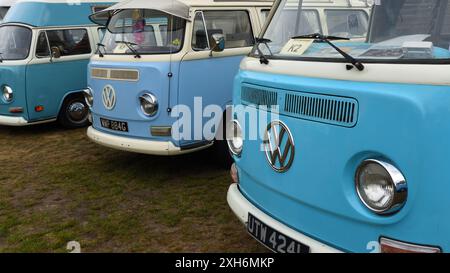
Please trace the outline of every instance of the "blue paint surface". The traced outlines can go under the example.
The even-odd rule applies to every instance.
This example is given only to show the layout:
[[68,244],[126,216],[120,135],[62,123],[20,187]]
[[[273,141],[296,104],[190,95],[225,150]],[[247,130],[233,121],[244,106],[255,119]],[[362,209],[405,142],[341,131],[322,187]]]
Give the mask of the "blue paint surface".
[[92,14],[92,7],[99,6],[108,6],[114,3],[110,2],[88,3],[83,3],[76,5],[72,5],[65,3],[26,2],[19,2],[11,7],[4,19],[2,23],[20,23],[38,27],[61,26],[95,25],[89,20],[88,16]]
[[[450,251],[450,221],[446,208],[450,207],[450,188],[446,174],[448,163],[450,124],[446,117],[450,115],[450,86],[438,86],[378,83],[344,81],[308,78],[241,71],[235,81],[234,104],[240,104],[240,88],[244,83],[281,89],[354,98],[359,104],[358,122],[354,127],[349,128],[281,115],[280,119],[291,129],[296,147],[295,156],[291,170],[281,174],[272,170],[261,147],[261,140],[245,140],[242,158],[235,158],[240,172],[240,189],[247,198],[264,212],[298,231],[339,249],[351,252],[367,252],[367,244],[384,236],[414,243],[439,246],[445,251]],[[409,188],[408,200],[405,206],[399,213],[389,216],[378,216],[364,207],[357,196],[354,184],[355,171],[362,161],[373,157],[383,157],[391,161],[400,169],[407,180]],[[241,118],[241,124],[248,124],[248,118]]]
[[[186,146],[203,140],[194,138],[194,133],[192,129],[190,140],[179,141],[169,137],[152,136],[150,132],[151,126],[171,126],[178,120],[178,116],[172,117],[168,110],[173,108],[177,105],[186,105],[194,115],[194,97],[202,97],[203,106],[213,104],[218,105],[224,110],[226,105],[231,102],[233,79],[238,69],[242,56],[223,58],[211,58],[193,61],[169,62],[119,62],[93,61],[89,64],[91,68],[128,69],[139,70],[140,80],[136,82],[132,81],[119,81],[90,78],[88,84],[93,89],[94,97],[94,104],[92,108],[94,128],[111,134],[133,138],[157,141],[172,141],[176,147]],[[146,92],[150,92],[157,97],[159,104],[159,110],[156,116],[148,117],[143,114],[140,108],[139,96]],[[111,85],[115,90],[117,100],[115,108],[111,110],[106,109],[102,101],[102,90],[107,85]],[[100,118],[128,122],[129,132],[119,132],[106,129],[101,127]],[[172,78],[167,77],[170,71],[174,74]],[[207,117],[200,122],[207,122]]]
[[[27,120],[28,118],[28,114],[26,100],[26,84],[24,80],[26,73],[26,66],[16,66],[0,65],[0,86],[7,85],[11,87],[14,93],[13,101],[9,103],[5,102],[1,96],[0,101],[0,115],[8,116],[21,117]],[[12,107],[24,107],[24,112],[19,114],[13,114],[8,111]]]

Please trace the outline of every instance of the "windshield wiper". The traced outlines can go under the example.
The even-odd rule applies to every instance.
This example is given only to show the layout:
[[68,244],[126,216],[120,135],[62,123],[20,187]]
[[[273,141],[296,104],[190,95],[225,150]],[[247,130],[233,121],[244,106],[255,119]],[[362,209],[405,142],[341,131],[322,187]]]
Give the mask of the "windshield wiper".
[[347,70],[351,70],[355,66],[359,71],[364,71],[365,67],[362,62],[356,59],[338,47],[333,43],[332,44],[331,40],[350,40],[349,38],[334,36],[329,36],[323,35],[319,33],[316,33],[312,34],[304,35],[292,37],[291,39],[313,39],[320,42],[324,42],[328,44],[332,47],[339,53],[349,62],[353,65],[353,66],[347,66]]
[[261,44],[265,44],[269,51],[271,55],[273,55],[268,45],[268,43],[269,43],[273,42],[269,39],[263,38],[257,38],[255,39],[256,43],[256,49],[258,52],[260,59],[260,63],[268,65],[269,63],[269,61],[267,57],[262,51],[259,47],[260,45]]
[[123,41],[115,41],[115,43],[120,44],[125,44],[134,55],[135,53],[135,58],[141,58],[141,56],[138,52],[134,47],[135,46],[137,46],[137,44],[131,42]]
[[100,47],[102,47],[106,54],[106,49],[104,44],[100,43],[97,43],[97,51],[99,55],[99,57],[103,58],[104,56],[105,55],[101,52]]

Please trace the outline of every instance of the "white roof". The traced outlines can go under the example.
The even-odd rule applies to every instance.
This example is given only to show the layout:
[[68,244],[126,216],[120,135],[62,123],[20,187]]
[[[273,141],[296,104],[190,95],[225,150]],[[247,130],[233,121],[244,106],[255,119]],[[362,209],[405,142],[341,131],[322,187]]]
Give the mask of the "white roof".
[[0,7],[10,7],[16,2],[18,1],[16,0],[0,0]]
[[126,9],[149,9],[158,10],[190,21],[189,11],[191,7],[204,6],[265,6],[269,7],[273,5],[273,0],[256,0],[252,1],[246,0],[245,1],[235,0],[230,1],[226,0],[124,0],[115,5],[108,8],[91,16],[90,19],[94,22],[101,25],[105,23],[104,19],[106,15],[111,16],[114,12],[114,11]]
[[168,14],[185,19],[189,19],[189,6],[180,1],[176,0],[150,0],[152,1],[146,0],[125,0],[106,9],[100,13],[108,12],[117,10],[130,9],[152,9],[162,11]]

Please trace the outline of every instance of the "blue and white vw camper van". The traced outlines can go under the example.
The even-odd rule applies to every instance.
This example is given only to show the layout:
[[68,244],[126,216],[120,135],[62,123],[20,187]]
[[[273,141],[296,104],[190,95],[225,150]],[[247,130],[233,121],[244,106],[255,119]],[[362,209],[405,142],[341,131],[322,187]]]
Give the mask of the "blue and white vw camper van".
[[56,0],[21,0],[13,5],[0,25],[0,125],[20,126],[57,120],[63,125],[70,128],[86,126],[89,122],[88,117],[89,112],[84,100],[83,91],[87,85],[87,64],[99,41],[99,27],[91,22],[88,17],[92,13],[111,5],[113,1],[103,2],[93,0],[70,3]]
[[[88,129],[87,134],[91,140],[104,146],[127,151],[157,155],[176,155],[195,151],[209,147],[213,144],[216,134],[214,128],[203,135],[202,128],[203,122],[210,117],[212,112],[221,120],[227,104],[231,103],[233,79],[244,56],[249,53],[261,28],[264,19],[272,5],[273,1],[252,1],[175,0],[171,1],[161,0],[150,1],[138,0],[131,0],[122,2],[98,14],[91,16],[92,20],[100,24],[105,23],[105,16],[109,17],[106,33],[96,55],[92,57],[89,67],[89,88],[86,92],[86,100],[90,105],[93,125]],[[178,136],[178,130],[173,130],[179,119],[183,115],[193,127],[186,125],[184,137]],[[200,111],[200,121],[194,119],[195,111]],[[226,141],[219,141],[224,144],[223,152],[227,153]],[[215,110],[208,113],[207,105]]]
[[0,23],[1,23],[3,19],[6,15],[6,14],[10,8],[17,0],[0,0]]
[[[446,117],[450,112],[450,1],[436,0],[328,1],[336,3],[348,2],[348,9],[368,4],[371,11],[367,36],[363,39],[344,33],[309,33],[296,23],[302,15],[302,0],[282,0],[276,2],[261,36],[265,42],[256,46],[249,57],[244,59],[234,85],[234,119],[229,125],[234,131],[229,137],[229,145],[235,159],[231,174],[234,182],[228,191],[228,204],[252,236],[274,251],[285,252],[340,252],[427,253],[450,252],[450,220],[448,216],[450,184],[446,174],[450,162],[449,151],[450,123]],[[331,26],[342,23],[343,27],[356,32],[362,22],[355,16],[332,11],[336,17],[327,23]],[[252,121],[244,112],[258,108],[258,115],[266,115],[267,122]],[[258,140],[246,138],[251,125],[256,123],[262,132]],[[298,20],[283,20],[291,14]]]

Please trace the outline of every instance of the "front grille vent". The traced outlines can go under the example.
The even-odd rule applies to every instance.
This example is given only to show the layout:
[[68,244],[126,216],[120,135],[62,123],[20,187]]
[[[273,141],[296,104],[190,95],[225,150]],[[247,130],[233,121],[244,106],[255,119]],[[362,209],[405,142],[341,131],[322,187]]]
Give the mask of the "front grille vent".
[[91,70],[91,75],[93,78],[104,79],[114,80],[133,81],[138,81],[139,79],[139,71],[135,70],[112,69],[97,68],[94,68],[92,69]]
[[358,105],[357,100],[350,98],[304,93],[286,93],[284,104],[284,112],[288,115],[319,122],[328,123],[348,127],[354,127],[357,121]]
[[273,91],[256,88],[247,86],[243,86],[241,90],[241,98],[245,103],[254,105],[258,107],[260,106],[264,106],[269,107],[278,105],[278,97],[277,92]]

